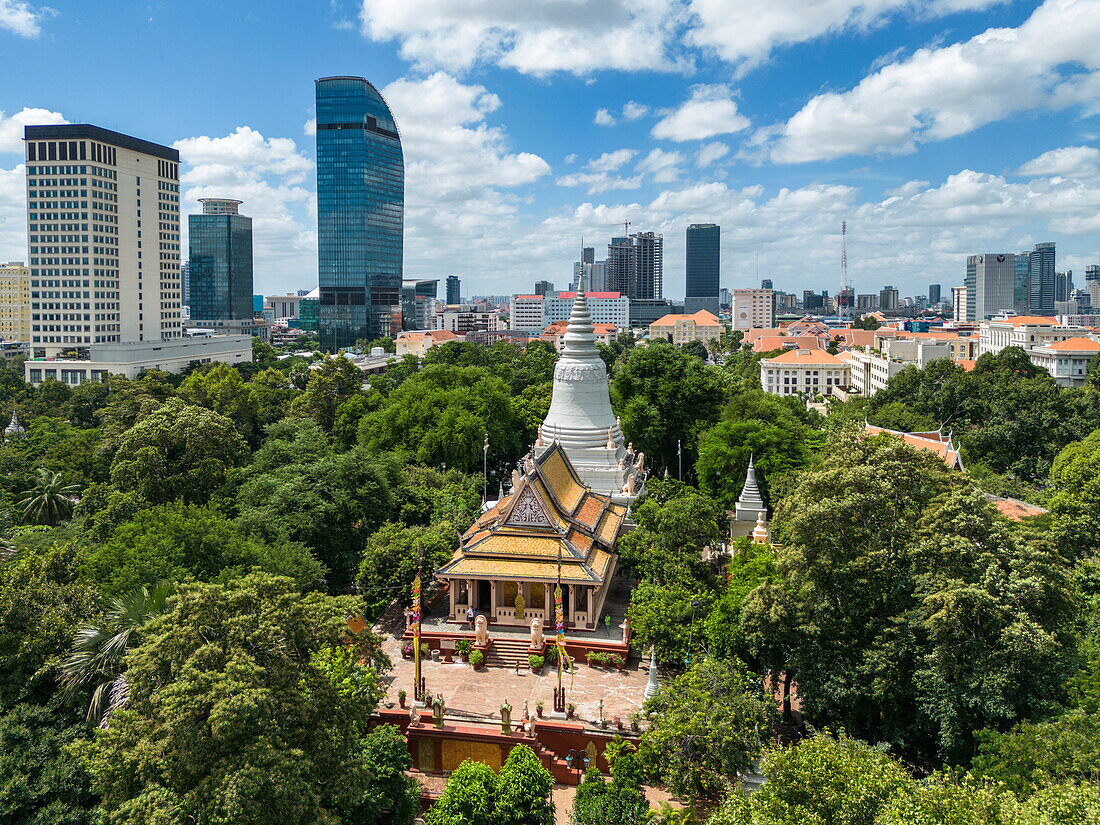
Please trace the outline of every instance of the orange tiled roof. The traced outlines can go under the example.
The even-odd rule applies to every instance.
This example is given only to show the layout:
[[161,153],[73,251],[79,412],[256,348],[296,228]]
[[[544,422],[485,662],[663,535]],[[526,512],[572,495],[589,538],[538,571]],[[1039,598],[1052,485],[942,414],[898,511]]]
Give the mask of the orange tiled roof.
[[917,433],[910,433],[882,428],[867,424],[864,430],[870,435],[887,434],[900,438],[907,444],[916,449],[934,452],[951,468],[962,468],[962,461],[959,451],[955,448],[951,439],[939,432]]
[[973,359],[957,359],[953,361],[965,371],[969,372],[974,370],[977,361]]
[[1015,316],[1004,319],[997,319],[992,322],[1008,323],[1013,326],[1034,325],[1057,325],[1057,318],[1046,316],[1021,315],[1023,316]]
[[719,319],[707,310],[700,310],[693,314],[668,314],[650,324],[651,327],[656,326],[668,326],[679,322],[690,321],[700,326],[715,326],[719,324]]
[[1014,521],[1021,522],[1026,519],[1047,513],[1048,510],[1026,502],[1010,498],[991,497],[992,503],[1001,514]]
[[1071,351],[1100,352],[1100,343],[1092,339],[1083,337],[1074,337],[1061,341],[1046,345],[1045,349],[1050,349],[1060,351]]
[[837,357],[822,350],[794,349],[767,360],[772,364],[818,364],[844,366],[845,362]]

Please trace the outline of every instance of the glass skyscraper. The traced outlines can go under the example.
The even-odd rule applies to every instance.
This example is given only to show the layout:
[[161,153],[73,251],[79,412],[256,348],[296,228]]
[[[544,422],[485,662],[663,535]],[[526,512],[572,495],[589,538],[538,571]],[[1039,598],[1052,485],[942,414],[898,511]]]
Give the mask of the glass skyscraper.
[[400,138],[390,109],[375,87],[361,77],[329,77],[316,80],[316,114],[319,275],[319,327],[321,348],[330,351],[354,345],[358,339],[371,339],[395,332],[400,326],[403,243],[404,167]]
[[1030,283],[1029,288],[1029,311],[1034,315],[1050,316],[1054,314],[1055,289],[1055,273],[1056,259],[1055,242],[1038,243],[1029,254]]
[[686,255],[685,312],[691,314],[700,310],[706,310],[717,315],[719,310],[720,250],[720,227],[715,224],[691,224],[686,231]]
[[190,316],[193,321],[216,321],[249,320],[253,319],[253,257],[252,218],[237,213],[241,201],[226,199],[200,198],[204,213],[188,215],[189,237],[189,254],[188,271]]

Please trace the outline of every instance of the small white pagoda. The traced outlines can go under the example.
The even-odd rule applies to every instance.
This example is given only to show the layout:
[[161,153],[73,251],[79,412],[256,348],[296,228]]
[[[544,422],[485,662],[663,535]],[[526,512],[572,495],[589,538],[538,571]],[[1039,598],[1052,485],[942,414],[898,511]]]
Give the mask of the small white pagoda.
[[554,444],[560,444],[581,481],[595,492],[609,495],[615,502],[630,503],[644,490],[644,454],[634,452],[626,445],[618,422],[611,408],[607,370],[596,346],[594,327],[584,292],[577,292],[563,340],[561,355],[555,367],[551,406],[532,451],[536,459]]

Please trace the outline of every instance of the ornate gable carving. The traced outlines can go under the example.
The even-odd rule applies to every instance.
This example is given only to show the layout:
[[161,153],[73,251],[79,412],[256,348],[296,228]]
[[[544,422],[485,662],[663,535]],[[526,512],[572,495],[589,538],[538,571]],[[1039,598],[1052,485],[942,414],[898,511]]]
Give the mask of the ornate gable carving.
[[523,490],[519,494],[517,500],[511,510],[507,523],[511,525],[552,527],[553,525],[544,505],[531,486],[525,485]]

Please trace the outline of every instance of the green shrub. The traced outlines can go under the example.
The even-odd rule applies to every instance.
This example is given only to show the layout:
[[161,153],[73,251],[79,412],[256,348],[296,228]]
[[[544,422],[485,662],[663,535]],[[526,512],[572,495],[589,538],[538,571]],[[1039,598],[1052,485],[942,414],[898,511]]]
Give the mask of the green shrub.
[[469,655],[473,649],[473,642],[469,639],[463,638],[457,640],[455,644],[455,649],[458,654],[463,655]]
[[475,667],[480,667],[484,662],[485,657],[483,652],[479,650],[473,650],[470,654],[470,663]]
[[545,659],[542,655],[530,655],[528,660],[530,668],[533,670],[537,670],[543,667]]

